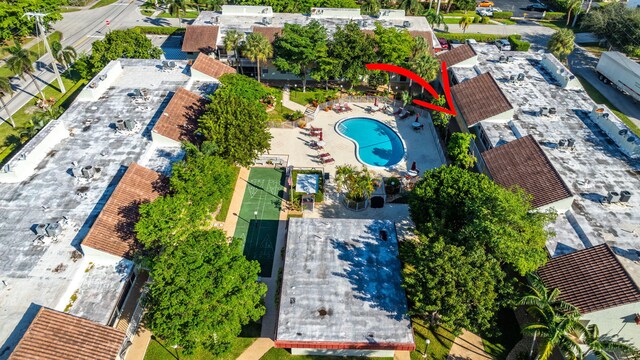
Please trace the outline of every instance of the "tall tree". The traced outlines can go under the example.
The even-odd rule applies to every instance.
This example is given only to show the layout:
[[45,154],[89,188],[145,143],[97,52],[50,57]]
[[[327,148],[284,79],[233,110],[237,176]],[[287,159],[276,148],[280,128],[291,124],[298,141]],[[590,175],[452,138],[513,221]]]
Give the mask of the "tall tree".
[[630,29],[640,29],[640,11],[626,7],[623,2],[613,2],[607,6],[599,7],[588,13],[581,21],[581,29],[593,32],[600,37],[606,39],[611,46],[625,52],[630,56],[635,56],[640,57],[640,31],[630,31]]
[[544,227],[555,218],[555,213],[551,211],[543,212],[533,211],[530,202],[531,197],[519,189],[506,189],[495,183],[485,175],[475,173],[456,167],[443,167],[425,172],[423,177],[416,185],[409,199],[409,206],[411,217],[418,231],[430,239],[441,237],[449,244],[470,248],[481,247],[489,255],[495,258],[507,270],[523,275],[532,271],[545,264],[548,255],[545,246],[549,233]]
[[566,2],[567,18],[566,25],[568,28],[571,18],[572,11],[574,14],[574,23],[575,25],[575,20],[582,9],[582,1],[584,0],[569,0]]
[[396,65],[403,66],[411,55],[413,51],[415,40],[406,29],[399,30],[394,27],[388,28],[384,28],[381,24],[377,23],[374,31],[375,37],[375,43],[378,49],[376,53],[379,61]]
[[374,16],[377,15],[381,7],[380,1],[378,0],[365,0],[362,2],[361,9],[363,14],[366,14]]
[[151,264],[150,276],[153,280],[150,284],[145,301],[147,306],[146,323],[155,335],[190,352],[200,347],[204,348],[214,354],[220,354],[226,352],[233,339],[240,334],[242,326],[259,319],[266,311],[261,299],[266,293],[266,286],[258,282],[259,264],[254,261],[249,261],[242,255],[242,242],[238,239],[233,239],[229,245],[225,233],[219,230],[193,232],[182,242],[164,249]]
[[271,44],[267,38],[263,35],[259,33],[252,33],[246,36],[246,40],[243,47],[243,55],[253,62],[256,62],[257,70],[257,78],[260,83],[261,78],[260,61],[266,61],[273,56],[273,48]]
[[311,72],[311,77],[319,81],[324,81],[325,85],[325,90],[329,91],[328,90],[328,82],[332,77],[336,77],[339,73],[337,67],[338,63],[339,63],[337,59],[328,57],[328,56],[317,60],[317,65]]
[[473,24],[474,18],[474,16],[472,15],[465,14],[460,18],[459,25],[463,30],[463,33],[466,33],[466,31],[471,24]]
[[61,5],[67,5],[66,1],[62,0],[11,0],[9,1],[0,1],[0,43],[17,37],[22,37],[34,34],[35,23],[35,19],[22,16],[27,12],[38,12],[47,14],[43,19],[43,24],[48,24],[63,19],[60,11]]
[[453,165],[466,169],[474,166],[477,160],[475,156],[471,153],[470,144],[475,138],[475,134],[460,132],[454,132],[452,135],[447,144],[447,152],[451,160]]
[[445,22],[444,16],[442,14],[437,11],[433,9],[429,9],[425,14],[427,21],[433,29],[434,28],[439,26],[443,26],[444,31],[447,32],[448,30],[448,26]]
[[403,285],[406,289],[411,311],[415,315],[428,319],[433,326],[443,324],[455,330],[465,328],[472,331],[486,330],[491,327],[491,320],[499,305],[498,296],[499,288],[503,286],[505,274],[496,260],[488,256],[480,249],[468,251],[464,247],[448,244],[442,238],[428,239],[422,235],[416,240],[403,241],[400,245],[400,255],[404,266],[403,271],[404,281]]
[[211,103],[207,105],[205,113],[199,118],[199,131],[204,135],[205,139],[213,142],[218,148],[218,155],[229,160],[233,163],[244,166],[250,166],[256,158],[270,149],[270,141],[271,137],[267,125],[267,116],[264,105],[257,101],[245,98],[230,91],[216,91],[212,97]]
[[[432,111],[431,114],[433,123],[439,130],[442,137],[446,139],[449,123],[452,115],[439,111]],[[434,98],[430,103],[437,106],[442,107],[446,106],[447,102],[445,97],[446,96],[442,95],[437,98]]]
[[353,165],[344,165],[336,167],[336,177],[335,179],[338,191],[345,191],[347,199],[355,201],[362,201],[369,198],[374,189],[372,176],[369,170],[365,167],[358,171]]
[[69,45],[65,47],[58,41],[54,41],[51,45],[51,49],[55,60],[62,65],[64,70],[71,66],[72,63],[76,60],[78,55],[77,52],[73,46]]
[[227,57],[231,51],[234,51],[234,58],[237,71],[240,67],[239,55],[238,53],[241,43],[243,39],[243,35],[239,31],[235,29],[230,29],[226,32],[223,44],[227,53]]
[[370,36],[362,32],[356,22],[351,22],[342,27],[338,26],[332,40],[329,44],[328,54],[330,59],[336,59],[336,76],[346,80],[350,83],[351,87],[362,79],[367,73],[366,64],[374,61],[374,49],[375,45]]
[[307,77],[317,64],[317,59],[326,58],[328,49],[326,30],[318,21],[314,20],[308,24],[303,26],[298,24],[285,24],[281,35],[277,35],[274,44],[276,58],[274,59],[274,63],[279,70],[283,71],[287,71],[301,78],[304,92],[306,91],[306,87]]
[[575,36],[572,30],[568,29],[560,29],[552,35],[549,41],[547,46],[549,51],[560,60],[564,61],[573,50],[574,48],[574,44]]
[[7,49],[11,56],[7,61],[7,65],[11,71],[22,78],[24,78],[24,74],[27,74],[32,80],[42,98],[45,99],[45,96],[33,73],[34,71],[33,62],[36,56],[35,52],[23,48],[18,45],[16,45]]
[[421,14],[423,10],[423,6],[419,0],[402,0],[399,6],[399,8],[404,9],[407,15],[416,16]]
[[9,77],[0,77],[0,102],[6,112],[11,123],[11,126],[15,128],[15,123],[12,115],[9,110],[6,106],[6,104],[4,100],[4,96],[13,94],[13,89]]
[[173,15],[177,16],[179,24],[179,26],[183,26],[182,25],[181,13],[184,13],[186,9],[186,4],[185,0],[164,0],[164,2],[168,8],[168,12]]
[[613,360],[619,357],[615,355],[632,355],[639,356],[638,351],[634,347],[621,342],[615,341],[611,336],[605,335],[600,335],[597,324],[590,324],[584,333],[584,339],[583,343],[589,348],[584,355],[585,358],[592,354],[599,360]]
[[538,360],[548,360],[551,356],[554,350],[559,350],[565,358],[570,359],[582,358],[583,354],[579,344],[579,338],[584,331],[584,327],[579,320],[579,312],[575,308],[569,311],[561,311],[555,308],[543,309],[533,307],[536,320],[524,327],[522,331],[526,334],[537,335],[541,340],[539,348]]

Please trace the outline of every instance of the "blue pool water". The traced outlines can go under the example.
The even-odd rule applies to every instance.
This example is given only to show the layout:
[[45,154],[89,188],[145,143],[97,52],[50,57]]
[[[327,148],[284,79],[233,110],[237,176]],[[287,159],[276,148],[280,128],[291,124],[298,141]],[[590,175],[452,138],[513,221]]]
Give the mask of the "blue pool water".
[[383,167],[393,166],[402,160],[405,154],[405,151],[402,140],[396,132],[388,126],[381,122],[370,118],[351,118],[339,122],[336,127],[337,132],[343,136],[348,138],[357,144],[357,154],[360,161],[370,166]]

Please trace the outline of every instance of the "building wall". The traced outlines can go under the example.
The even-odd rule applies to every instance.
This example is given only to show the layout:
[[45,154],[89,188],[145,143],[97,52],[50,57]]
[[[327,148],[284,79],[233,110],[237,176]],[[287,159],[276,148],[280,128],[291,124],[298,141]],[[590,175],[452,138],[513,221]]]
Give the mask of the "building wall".
[[348,349],[314,349],[296,348],[292,348],[291,351],[292,355],[310,355],[333,356],[347,356],[370,357],[386,357],[393,358],[395,350],[370,350]]
[[122,63],[118,60],[114,60],[109,63],[99,74],[90,81],[80,93],[77,98],[78,101],[97,101],[113,83],[123,71]]
[[180,147],[181,143],[177,141],[160,134],[152,130],[151,134],[153,143],[157,144],[160,147]]
[[192,68],[191,69],[191,77],[193,81],[205,81],[207,82],[212,81],[219,82],[214,78],[210,76]]
[[571,208],[573,201],[573,196],[566,198],[547,205],[539,207],[538,210],[543,211],[552,208],[558,212],[559,214],[564,213]]
[[637,302],[582,315],[582,320],[589,320],[589,324],[597,324],[601,335],[618,336],[617,340],[626,340],[636,347],[640,347],[640,326],[636,325],[635,320],[635,314],[640,312],[640,302]]

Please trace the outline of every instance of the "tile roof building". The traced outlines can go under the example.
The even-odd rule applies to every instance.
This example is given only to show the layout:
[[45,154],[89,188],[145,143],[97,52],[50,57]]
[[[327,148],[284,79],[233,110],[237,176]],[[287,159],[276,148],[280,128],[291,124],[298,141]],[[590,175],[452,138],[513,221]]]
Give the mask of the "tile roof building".
[[447,67],[460,66],[474,66],[477,62],[477,55],[473,47],[467,44],[463,44],[465,45],[458,46],[448,51],[438,53],[437,58],[447,64]]
[[198,94],[187,90],[183,87],[179,87],[174,94],[155,125],[152,131],[152,138],[154,142],[162,142],[168,146],[180,146],[183,141],[194,142],[197,128],[197,119],[204,110],[206,99]]
[[394,225],[391,221],[354,219],[317,219],[299,218],[290,220],[288,233],[275,347],[290,348],[293,354],[327,354],[345,356],[393,356],[394,350],[415,350],[405,293],[401,285],[401,267],[398,258],[397,236]]
[[122,331],[65,313],[42,307],[40,309],[16,347],[9,355],[9,360],[30,360],[34,359],[45,360],[113,360],[118,359],[121,348],[125,339],[125,335]]
[[582,315],[581,319],[588,324],[593,323],[597,324],[601,334],[617,337],[618,340],[628,341],[636,346],[640,345],[640,335],[636,324],[637,314],[640,307],[640,290],[630,275],[611,248],[606,243],[586,249],[553,258],[544,266],[538,270],[539,275],[547,288],[551,289],[556,288],[560,290],[560,298],[565,301],[577,307]]
[[203,53],[199,53],[191,68],[191,75],[194,79],[206,81],[217,81],[222,75],[227,74],[236,73],[236,70],[232,67],[214,58]]
[[498,85],[493,76],[489,73],[484,73],[473,78],[464,81],[451,87],[451,91],[456,109],[459,115],[457,118],[462,121],[461,127],[466,128],[471,127],[482,121],[493,121],[508,120],[512,118],[514,111],[513,107]]
[[216,51],[219,31],[219,26],[209,25],[191,25],[187,27],[184,37],[181,51],[189,53],[197,52],[210,53]]
[[564,182],[532,135],[528,135],[481,153],[489,174],[494,181],[507,188],[518,186],[533,196],[532,203],[533,208],[543,208],[552,207],[559,211],[566,211],[571,205],[573,198],[571,191]]
[[83,248],[87,247],[107,253],[118,257],[129,258],[137,247],[135,240],[134,226],[138,217],[138,208],[140,204],[152,201],[166,191],[166,185],[162,175],[154,171],[141,166],[135,163],[131,163],[111,195],[82,243]]

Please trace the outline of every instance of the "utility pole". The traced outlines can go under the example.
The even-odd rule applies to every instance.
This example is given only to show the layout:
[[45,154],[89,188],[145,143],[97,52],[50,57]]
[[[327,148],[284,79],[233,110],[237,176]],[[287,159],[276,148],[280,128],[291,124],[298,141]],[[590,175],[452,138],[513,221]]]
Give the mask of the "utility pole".
[[36,26],[38,30],[42,36],[43,41],[48,54],[51,56],[52,62],[52,67],[60,88],[62,94],[66,93],[66,90],[60,75],[57,67],[57,63],[49,45],[48,40],[46,36],[42,22],[43,17],[47,15],[43,13],[30,12],[26,12],[23,16],[27,16],[30,20],[33,17],[36,21]]

